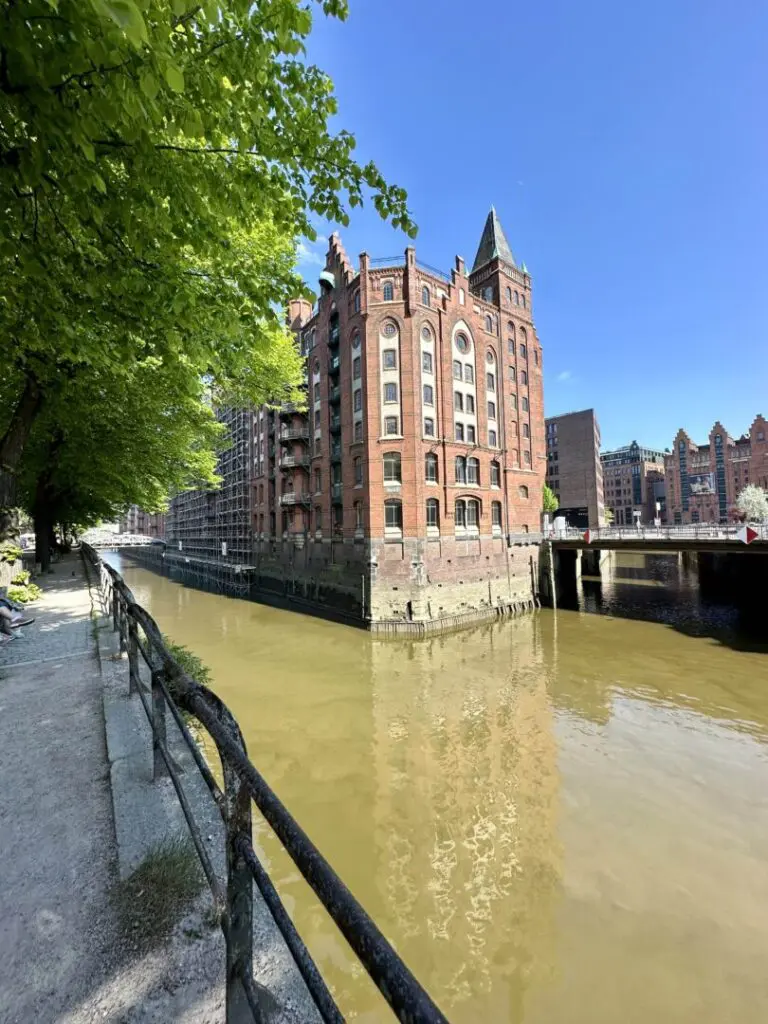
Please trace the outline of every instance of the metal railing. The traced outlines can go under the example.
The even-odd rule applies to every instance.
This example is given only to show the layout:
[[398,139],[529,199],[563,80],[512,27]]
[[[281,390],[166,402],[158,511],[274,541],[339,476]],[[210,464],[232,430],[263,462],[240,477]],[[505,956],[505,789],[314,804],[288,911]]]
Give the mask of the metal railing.
[[[673,525],[656,527],[652,525],[599,527],[589,529],[590,541],[622,540],[631,541],[643,540],[666,541],[686,540],[739,541],[738,535],[743,529],[743,524],[732,524],[728,525],[708,523],[702,524]],[[559,532],[550,526],[547,538],[554,540],[583,540],[587,531],[581,528],[570,526]],[[768,541],[768,524],[749,525],[758,535],[756,540]]]
[[302,440],[309,440],[309,426],[301,426],[303,427],[284,428],[280,433],[279,437],[281,441]]
[[441,270],[430,265],[417,260],[416,263],[416,267],[430,274],[450,283],[452,279],[450,274],[448,274]]
[[280,495],[279,500],[280,504],[284,506],[293,505],[304,505],[309,506],[311,502],[311,494],[308,492],[301,492],[289,491]]
[[[119,635],[121,653],[127,654],[129,694],[139,696],[152,729],[154,779],[170,776],[216,906],[226,946],[226,1024],[261,1024],[265,1019],[253,977],[253,885],[254,881],[289,949],[323,1022],[341,1024],[344,1020],[304,942],[287,913],[273,883],[256,854],[252,842],[252,806],[254,802],[309,885],[319,899],[399,1021],[411,1024],[447,1024],[447,1020],[335,872],[296,822],[248,758],[240,727],[223,701],[184,672],[170,654],[154,619],[138,604],[119,573],[101,560],[94,548],[83,543],[82,553],[98,575],[101,597]],[[166,725],[170,713],[223,819],[226,847],[226,879],[219,879],[181,782],[178,766],[168,750]],[[223,789],[218,783],[184,721],[183,712],[193,717],[207,732],[216,747],[222,767]],[[140,658],[152,674],[149,688],[140,678]]]
[[283,468],[308,467],[310,459],[308,454],[298,455],[292,454],[294,455],[284,455],[280,460],[280,467]]

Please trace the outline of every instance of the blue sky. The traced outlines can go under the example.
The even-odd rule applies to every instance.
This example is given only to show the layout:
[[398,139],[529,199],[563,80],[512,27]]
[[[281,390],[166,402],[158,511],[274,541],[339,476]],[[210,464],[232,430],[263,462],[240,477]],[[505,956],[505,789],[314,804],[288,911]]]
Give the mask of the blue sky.
[[[495,203],[517,261],[525,260],[533,278],[534,315],[545,358],[545,401],[547,415],[594,406],[606,448],[633,440],[665,448],[682,425],[700,442],[718,417],[735,436],[760,412],[768,414],[768,66],[768,4],[739,0],[730,6],[707,0],[650,0],[643,4],[565,0],[523,4],[492,0],[476,6],[455,0],[351,0],[351,16],[344,24],[316,16],[309,57],[335,80],[340,110],[337,125],[356,134],[358,159],[375,159],[388,179],[406,188],[419,233],[415,243],[419,259],[449,271],[456,253],[472,261],[489,207]],[[408,242],[366,207],[341,234],[349,255],[389,256],[401,252]],[[300,267],[312,283],[317,279],[311,251]]]

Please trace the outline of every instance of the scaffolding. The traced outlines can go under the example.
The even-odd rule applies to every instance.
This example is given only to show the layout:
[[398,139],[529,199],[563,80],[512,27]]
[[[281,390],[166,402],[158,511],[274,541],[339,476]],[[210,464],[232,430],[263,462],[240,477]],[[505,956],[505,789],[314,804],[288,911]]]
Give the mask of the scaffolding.
[[199,489],[178,494],[171,501],[167,523],[168,548],[166,562],[171,574],[194,586],[243,597],[249,592],[254,560],[251,499],[252,483],[252,455],[253,413],[242,409],[224,408],[217,411],[217,417],[226,427],[225,447],[219,456],[217,470],[222,482],[219,489]]

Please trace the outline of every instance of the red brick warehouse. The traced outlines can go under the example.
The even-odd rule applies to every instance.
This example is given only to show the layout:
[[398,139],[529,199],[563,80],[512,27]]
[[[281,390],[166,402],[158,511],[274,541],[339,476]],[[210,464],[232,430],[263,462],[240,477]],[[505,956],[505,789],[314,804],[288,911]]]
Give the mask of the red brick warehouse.
[[531,278],[524,264],[518,266],[494,210],[488,216],[471,272],[458,257],[450,276],[419,263],[411,246],[401,259],[372,260],[363,252],[356,271],[335,234],[331,237],[316,311],[304,302],[293,303],[289,316],[307,357],[308,415],[284,408],[277,417],[262,408],[256,417],[254,523],[262,570],[297,575],[329,598],[333,589],[351,594],[363,575],[365,611],[371,622],[437,622],[454,616],[480,617],[535,599],[542,486],[546,467],[543,412],[542,355],[533,320]]

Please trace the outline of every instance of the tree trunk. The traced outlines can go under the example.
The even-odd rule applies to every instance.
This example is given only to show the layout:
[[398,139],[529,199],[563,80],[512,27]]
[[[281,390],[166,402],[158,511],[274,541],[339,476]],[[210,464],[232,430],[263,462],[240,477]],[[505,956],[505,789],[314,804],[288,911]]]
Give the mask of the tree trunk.
[[49,570],[51,561],[50,542],[51,527],[48,521],[40,515],[35,515],[34,521],[35,525],[35,537],[36,547],[35,560],[40,563],[43,574]]
[[0,439],[0,472],[15,474],[36,417],[42,405],[43,393],[38,380],[33,374],[28,373],[25,379],[25,385],[5,433]]

